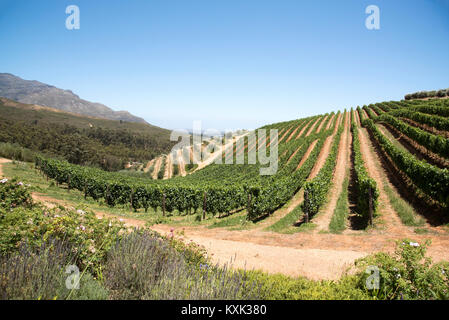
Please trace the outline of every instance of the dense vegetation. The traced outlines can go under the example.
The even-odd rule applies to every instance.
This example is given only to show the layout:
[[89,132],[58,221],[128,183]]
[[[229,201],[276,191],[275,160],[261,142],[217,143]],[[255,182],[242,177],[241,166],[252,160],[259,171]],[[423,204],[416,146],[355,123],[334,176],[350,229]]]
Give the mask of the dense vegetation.
[[406,174],[409,178],[419,189],[436,201],[440,202],[444,206],[449,206],[449,171],[446,169],[441,169],[426,162],[418,159],[411,154],[397,147],[383,135],[371,119],[364,120],[364,125],[368,128],[381,147],[392,160],[398,168],[400,170]]
[[74,164],[93,166],[109,171],[117,171],[124,168],[125,164],[131,161],[142,162],[149,160],[164,152],[168,152],[175,143],[169,141],[169,131],[147,125],[134,123],[129,124],[117,121],[88,118],[66,113],[50,111],[46,109],[31,109],[29,105],[24,105],[1,98],[0,103],[0,142],[15,143],[32,151],[56,158],[64,159]]
[[443,157],[449,158],[449,139],[445,138],[441,136],[432,134],[418,128],[411,126],[400,120],[388,114],[382,114],[378,120],[382,122],[387,123],[399,131],[429,150]]
[[449,87],[448,89],[444,89],[428,91],[421,91],[405,95],[405,100],[417,99],[432,98],[437,97],[442,98],[448,96],[449,96]]

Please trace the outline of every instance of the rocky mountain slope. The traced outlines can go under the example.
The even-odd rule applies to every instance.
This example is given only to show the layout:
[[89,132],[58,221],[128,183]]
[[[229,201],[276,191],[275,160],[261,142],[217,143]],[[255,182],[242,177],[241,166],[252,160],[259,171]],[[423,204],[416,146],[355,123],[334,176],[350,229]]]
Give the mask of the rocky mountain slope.
[[28,104],[33,104],[50,107],[69,112],[89,116],[113,120],[120,120],[134,122],[145,123],[144,119],[135,116],[126,111],[115,111],[105,105],[84,100],[69,90],[60,89],[53,86],[36,81],[29,81],[8,73],[0,73],[0,96],[20,102]]

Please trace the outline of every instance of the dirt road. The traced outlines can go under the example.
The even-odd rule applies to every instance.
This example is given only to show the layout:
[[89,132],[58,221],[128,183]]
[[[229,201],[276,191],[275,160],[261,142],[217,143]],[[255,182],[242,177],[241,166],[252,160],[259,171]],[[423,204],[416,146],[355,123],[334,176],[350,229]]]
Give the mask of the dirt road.
[[346,112],[344,122],[344,128],[339,145],[337,160],[333,178],[332,191],[328,198],[328,202],[324,209],[313,218],[313,223],[317,225],[315,232],[319,232],[323,230],[328,230],[329,224],[337,204],[338,199],[342,190],[343,184],[349,163],[351,150],[350,149],[350,134],[349,130],[350,114]]

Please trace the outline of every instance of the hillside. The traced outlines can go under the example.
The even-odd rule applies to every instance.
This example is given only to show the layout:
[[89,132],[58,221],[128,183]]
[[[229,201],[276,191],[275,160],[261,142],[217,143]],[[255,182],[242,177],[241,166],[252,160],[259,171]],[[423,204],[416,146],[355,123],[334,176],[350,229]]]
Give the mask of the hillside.
[[9,99],[27,104],[33,104],[50,107],[61,110],[78,114],[114,120],[120,120],[132,122],[145,123],[144,119],[135,116],[126,111],[115,111],[108,107],[99,103],[90,102],[82,99],[71,91],[57,88],[53,86],[36,81],[29,81],[8,73],[0,73],[0,97],[5,97]]
[[109,120],[83,116],[41,106],[24,104],[0,97],[0,142],[15,143],[34,151],[65,159],[72,163],[95,166],[112,171],[123,169],[128,162],[146,162],[163,153],[167,153],[175,143],[170,141],[170,131],[143,123]]
[[[237,138],[220,153],[223,158],[244,156],[245,163],[232,165],[211,164],[184,176],[180,175],[169,179],[175,169],[171,160],[164,156],[149,162],[152,176],[164,180],[154,180],[70,164],[64,161],[40,157],[35,161],[38,172],[23,164],[8,164],[3,167],[6,177],[16,176],[25,183],[31,183],[34,198],[51,206],[90,207],[99,218],[116,217],[132,227],[150,226],[152,230],[171,236],[176,228],[183,238],[205,246],[213,262],[222,264],[231,262],[234,268],[260,269],[270,273],[281,273],[291,276],[305,276],[311,279],[339,279],[348,266],[358,259],[380,251],[393,252],[396,241],[410,240],[411,246],[419,246],[432,239],[428,254],[436,262],[447,259],[449,244],[448,221],[449,187],[449,100],[431,99],[430,100],[388,101],[312,117],[271,124],[261,128],[278,130],[278,171],[272,176],[260,176],[261,163],[248,164],[247,153],[252,150],[260,151],[260,146],[265,143],[271,151],[272,139],[256,136],[255,142],[248,139],[253,132]],[[192,153],[185,152],[184,161],[192,157]],[[184,162],[184,167],[178,166],[179,173],[188,169]]]
[[[134,209],[145,208],[150,202],[152,207],[164,207],[163,211],[185,213],[202,208],[208,213],[227,213],[244,210],[248,221],[257,221],[269,217],[271,228],[278,230],[292,230],[315,221],[327,202],[329,193],[336,197],[330,202],[334,208],[323,217],[317,219],[319,227],[324,230],[362,230],[379,223],[379,202],[385,198],[384,181],[380,178],[384,174],[376,171],[375,160],[366,146],[373,144],[387,172],[395,178],[391,181],[406,200],[418,206],[417,211],[421,212],[423,206],[434,213],[430,216],[420,217],[418,213],[406,217],[399,215],[405,224],[418,225],[425,220],[435,226],[447,220],[447,208],[449,204],[448,141],[449,124],[447,118],[448,100],[408,101],[373,104],[350,112],[346,111],[268,125],[263,129],[277,129],[279,133],[278,171],[272,176],[260,175],[261,164],[210,165],[187,176],[152,182],[131,177],[126,178],[93,170],[87,176],[97,176],[98,188],[103,189],[120,179],[122,192],[117,194],[118,199],[108,198],[112,205],[120,198],[133,199]],[[246,162],[248,151],[260,149],[260,143],[270,145],[269,137],[263,142],[259,137],[257,145],[249,140],[248,135],[238,139],[221,153],[224,160],[227,155],[234,159],[242,153]],[[66,170],[77,176],[77,182],[86,179],[85,170],[49,160],[42,159],[41,169],[52,177],[61,170],[57,177],[66,177]],[[165,157],[148,165],[153,167],[152,177],[172,177],[173,165],[171,160]],[[337,202],[347,202],[351,213],[346,212],[343,217],[337,216]],[[146,197],[141,201],[130,193],[130,185],[140,186],[139,197]],[[281,214],[277,211],[293,199],[296,204]],[[186,152],[184,161],[193,155]],[[178,166],[178,172],[187,170]],[[351,170],[345,172],[348,163]],[[330,192],[336,188],[337,194]]]

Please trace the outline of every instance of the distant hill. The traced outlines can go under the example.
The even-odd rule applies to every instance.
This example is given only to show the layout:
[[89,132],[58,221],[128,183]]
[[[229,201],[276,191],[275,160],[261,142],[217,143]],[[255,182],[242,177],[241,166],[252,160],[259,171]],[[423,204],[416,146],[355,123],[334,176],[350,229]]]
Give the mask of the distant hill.
[[57,88],[53,86],[36,81],[29,81],[8,73],[0,73],[0,96],[20,102],[29,104],[33,104],[50,107],[61,110],[83,115],[103,118],[113,120],[120,120],[132,122],[145,123],[144,119],[135,116],[126,111],[115,111],[103,104],[90,102],[82,99],[71,91]]
[[26,148],[46,155],[65,159],[72,163],[93,166],[112,171],[120,170],[126,167],[128,162],[137,162],[144,163],[164,153],[168,153],[176,142],[170,141],[170,131],[144,123],[111,120],[84,116],[38,105],[25,104],[0,97],[0,142],[14,143]]

